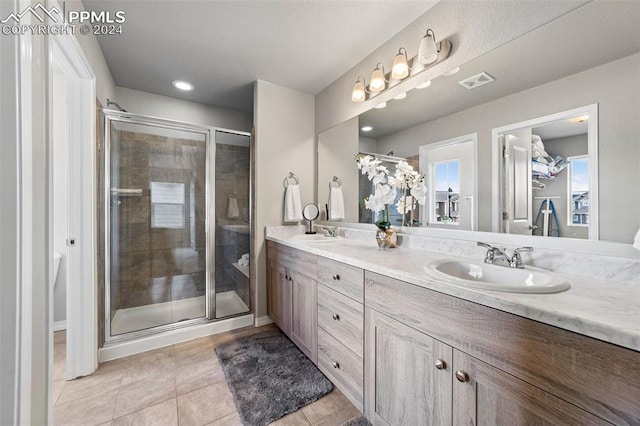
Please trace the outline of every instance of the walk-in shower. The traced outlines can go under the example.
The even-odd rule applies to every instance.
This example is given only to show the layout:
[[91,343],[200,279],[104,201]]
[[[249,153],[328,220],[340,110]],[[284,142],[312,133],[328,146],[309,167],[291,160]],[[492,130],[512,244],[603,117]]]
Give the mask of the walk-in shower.
[[105,283],[105,341],[110,342],[156,333],[250,312],[250,181],[250,137],[248,133],[200,126],[113,111],[105,111]]

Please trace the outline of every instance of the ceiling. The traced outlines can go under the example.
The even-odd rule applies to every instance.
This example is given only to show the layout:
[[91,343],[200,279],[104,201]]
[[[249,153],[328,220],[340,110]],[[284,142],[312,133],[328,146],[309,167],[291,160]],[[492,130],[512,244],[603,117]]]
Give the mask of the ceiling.
[[[463,65],[458,73],[449,77],[443,76],[436,78],[428,88],[410,91],[405,99],[389,101],[385,109],[373,109],[360,116],[360,126],[371,125],[374,129],[360,135],[369,138],[378,139],[419,124],[435,120],[472,107],[598,66],[640,51],[640,2],[616,2],[615,7],[611,7],[611,2],[591,2],[517,39],[483,55]],[[462,87],[458,82],[484,71],[494,77],[495,81],[471,90]],[[555,135],[571,133],[580,130],[554,129],[558,131]]]
[[[259,79],[314,95],[320,92],[390,38],[433,6],[438,1],[390,0],[366,0],[350,1],[320,0],[222,1],[161,1],[83,0],[84,7],[90,11],[124,11],[126,18],[122,34],[97,36],[99,43],[117,86],[248,112],[252,112],[253,98],[253,81]],[[175,79],[187,80],[196,87],[192,92],[183,92],[170,86]]]

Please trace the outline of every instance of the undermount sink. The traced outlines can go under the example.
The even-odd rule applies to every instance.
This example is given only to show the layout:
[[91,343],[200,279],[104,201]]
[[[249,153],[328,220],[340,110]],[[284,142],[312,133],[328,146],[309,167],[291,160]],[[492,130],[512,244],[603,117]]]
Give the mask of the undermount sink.
[[299,235],[295,235],[292,239],[296,241],[302,242],[317,243],[326,243],[335,242],[343,239],[344,238],[339,236],[333,237],[326,236],[323,234],[303,234]]
[[451,283],[471,288],[518,293],[556,293],[570,289],[570,283],[557,274],[538,268],[527,266],[523,269],[505,267],[479,262],[460,260],[440,259],[427,263],[424,270],[432,276],[442,278]]

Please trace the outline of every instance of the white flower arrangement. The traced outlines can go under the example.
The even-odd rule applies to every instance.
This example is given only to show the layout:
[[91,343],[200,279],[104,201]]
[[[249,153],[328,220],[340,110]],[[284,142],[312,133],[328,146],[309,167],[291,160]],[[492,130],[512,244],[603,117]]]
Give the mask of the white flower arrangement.
[[[424,183],[424,176],[417,172],[405,161],[400,161],[396,166],[395,174],[391,175],[386,167],[381,165],[381,161],[370,155],[357,154],[356,159],[358,168],[374,185],[374,192],[364,199],[366,208],[375,212],[382,211],[386,212],[386,218],[375,223],[382,229],[387,229],[391,225],[389,221],[389,205],[395,203],[396,209],[402,216],[402,226],[405,226],[405,214],[411,213],[411,224],[413,220],[413,211],[417,205],[424,205],[426,201],[426,195],[427,189]],[[398,189],[403,194],[396,203]]]

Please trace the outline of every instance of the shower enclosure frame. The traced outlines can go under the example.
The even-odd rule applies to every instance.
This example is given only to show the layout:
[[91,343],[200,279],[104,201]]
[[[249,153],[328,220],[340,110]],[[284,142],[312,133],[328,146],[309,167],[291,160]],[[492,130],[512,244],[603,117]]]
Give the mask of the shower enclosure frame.
[[[246,136],[252,139],[252,133],[219,127],[199,125],[182,121],[167,119],[115,110],[103,109],[104,121],[104,185],[103,189],[104,227],[104,259],[105,263],[104,308],[104,339],[105,345],[112,344],[206,323],[252,314],[253,306],[249,306],[249,311],[221,318],[216,318],[215,260],[215,229],[216,225],[215,214],[212,210],[215,202],[215,164],[216,146],[215,135],[217,131],[231,133]],[[205,311],[202,317],[152,327],[111,336],[111,267],[111,186],[111,122],[118,122],[147,125],[168,129],[203,134],[205,138],[206,157],[205,162],[205,242],[206,252],[205,275]],[[253,240],[253,227],[252,192],[253,184],[250,183],[249,206],[250,240]],[[254,277],[251,273],[250,283],[252,289]],[[250,181],[253,182],[253,174],[250,169]]]

